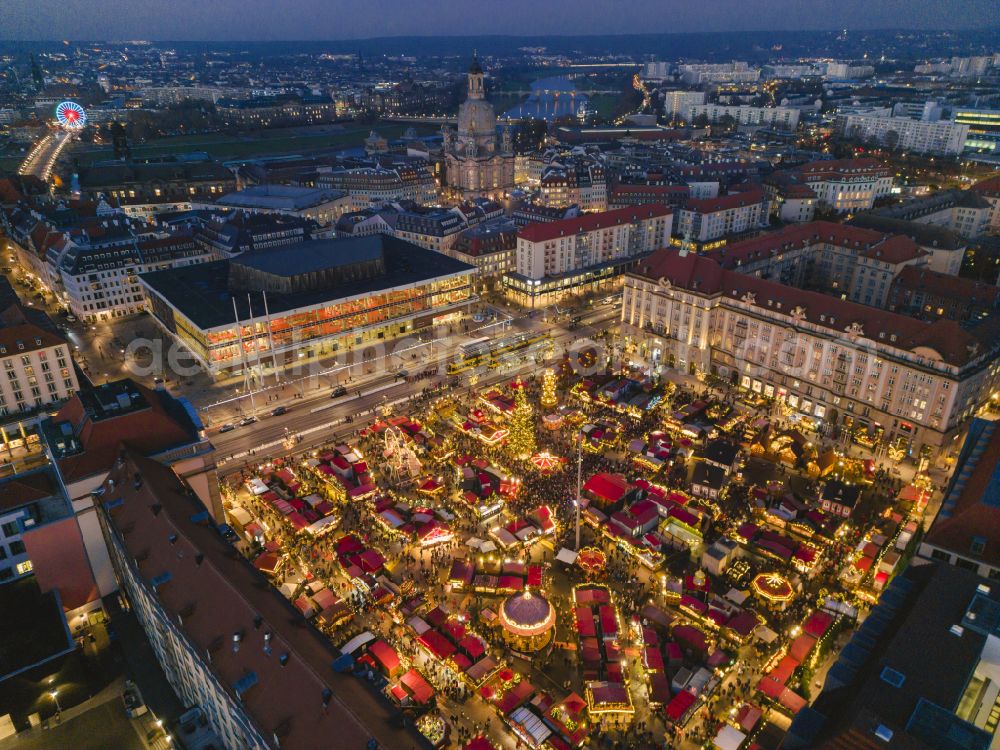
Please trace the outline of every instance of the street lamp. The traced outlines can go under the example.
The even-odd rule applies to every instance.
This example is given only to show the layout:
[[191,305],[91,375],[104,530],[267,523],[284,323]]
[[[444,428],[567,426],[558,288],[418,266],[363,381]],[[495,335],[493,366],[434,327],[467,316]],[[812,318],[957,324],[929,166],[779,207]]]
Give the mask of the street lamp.
[[48,694],[53,700],[55,704],[57,713],[61,713],[61,707],[58,700],[58,689],[53,689],[48,692]]

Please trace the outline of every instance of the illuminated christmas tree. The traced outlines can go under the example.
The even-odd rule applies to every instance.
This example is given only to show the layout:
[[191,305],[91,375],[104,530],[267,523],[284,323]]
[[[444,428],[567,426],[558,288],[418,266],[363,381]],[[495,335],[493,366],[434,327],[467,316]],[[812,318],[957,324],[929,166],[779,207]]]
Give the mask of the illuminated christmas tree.
[[534,453],[536,449],[534,410],[528,402],[523,388],[518,388],[515,393],[516,406],[509,420],[509,434],[506,441],[507,449],[513,457],[527,457]]
[[546,369],[543,373],[542,384],[541,386],[542,390],[540,399],[540,403],[543,409],[550,410],[558,405],[558,401],[556,393],[556,377],[554,371],[550,369]]

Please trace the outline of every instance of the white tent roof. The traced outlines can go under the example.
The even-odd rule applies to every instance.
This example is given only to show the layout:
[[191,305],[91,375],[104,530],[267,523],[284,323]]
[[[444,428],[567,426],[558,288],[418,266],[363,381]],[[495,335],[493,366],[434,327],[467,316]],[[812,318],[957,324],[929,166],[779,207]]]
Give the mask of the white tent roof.
[[722,728],[713,741],[713,746],[719,750],[739,750],[746,737],[744,733],[731,726],[727,725]]
[[574,564],[577,557],[577,552],[564,547],[559,550],[556,556],[556,560],[568,564]]

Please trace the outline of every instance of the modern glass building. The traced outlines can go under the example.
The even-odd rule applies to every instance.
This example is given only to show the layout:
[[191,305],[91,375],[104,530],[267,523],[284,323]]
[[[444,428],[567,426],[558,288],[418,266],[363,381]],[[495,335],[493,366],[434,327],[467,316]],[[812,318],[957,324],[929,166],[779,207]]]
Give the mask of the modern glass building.
[[146,274],[140,277],[150,310],[161,326],[189,350],[208,371],[215,373],[263,364],[281,366],[306,353],[342,351],[415,333],[462,313],[472,298],[473,266],[393,237],[378,235],[346,239],[310,241],[246,254],[234,259]]

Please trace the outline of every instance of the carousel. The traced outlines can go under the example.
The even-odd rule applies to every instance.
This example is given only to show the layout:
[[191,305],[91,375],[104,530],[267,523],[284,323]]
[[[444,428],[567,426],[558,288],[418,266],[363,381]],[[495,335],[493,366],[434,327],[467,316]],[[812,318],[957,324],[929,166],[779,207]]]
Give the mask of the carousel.
[[526,591],[522,593],[513,595],[504,601],[500,609],[500,620],[503,640],[515,652],[527,654],[543,650],[552,640],[555,629],[556,617],[554,608],[543,596]]

